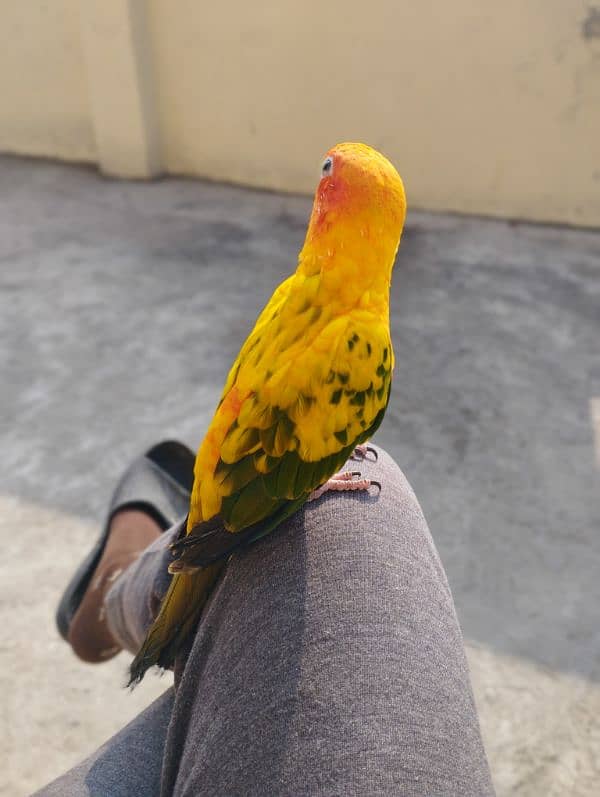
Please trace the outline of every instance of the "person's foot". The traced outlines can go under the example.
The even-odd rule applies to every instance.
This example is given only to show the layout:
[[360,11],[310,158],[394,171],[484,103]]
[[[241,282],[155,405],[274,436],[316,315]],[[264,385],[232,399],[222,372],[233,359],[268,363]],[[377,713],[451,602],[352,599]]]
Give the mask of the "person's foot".
[[114,583],[147,546],[151,544],[161,533],[161,527],[145,512],[135,509],[123,509],[115,514],[111,520],[109,534],[102,556],[90,580],[89,585],[70,624],[67,639],[76,655],[81,659],[90,663],[97,663],[106,661],[119,653],[121,648],[110,632],[106,619],[104,600],[107,593]]

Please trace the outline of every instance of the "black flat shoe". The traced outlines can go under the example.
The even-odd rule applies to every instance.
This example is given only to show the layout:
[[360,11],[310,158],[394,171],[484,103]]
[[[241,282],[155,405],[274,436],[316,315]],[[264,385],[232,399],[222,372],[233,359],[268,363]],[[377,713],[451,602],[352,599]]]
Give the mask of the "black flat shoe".
[[163,531],[170,527],[188,511],[193,480],[194,454],[184,445],[176,441],[164,441],[154,446],[132,463],[122,476],[112,496],[108,515],[101,534],[93,548],[78,568],[62,596],[56,614],[56,623],[60,634],[66,641],[71,621],[79,606],[104,550],[108,537],[111,521],[116,512],[125,509],[137,509],[145,512],[155,520]]

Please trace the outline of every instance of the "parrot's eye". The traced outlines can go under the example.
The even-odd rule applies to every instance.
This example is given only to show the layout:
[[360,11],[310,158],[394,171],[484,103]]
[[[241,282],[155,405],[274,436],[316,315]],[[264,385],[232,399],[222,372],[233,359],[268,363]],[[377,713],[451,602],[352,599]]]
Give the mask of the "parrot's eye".
[[323,177],[330,176],[333,171],[333,161],[332,157],[327,157],[323,163],[321,172]]

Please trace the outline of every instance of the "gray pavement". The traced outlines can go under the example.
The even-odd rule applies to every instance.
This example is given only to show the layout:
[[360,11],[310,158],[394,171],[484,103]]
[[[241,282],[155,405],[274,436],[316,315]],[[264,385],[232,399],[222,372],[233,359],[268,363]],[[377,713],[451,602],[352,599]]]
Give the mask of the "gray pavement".
[[[393,281],[392,322],[397,361],[391,406],[376,440],[393,454],[415,487],[444,562],[469,648],[477,695],[499,794],[537,794],[542,782],[566,782],[570,793],[586,794],[600,750],[598,711],[564,741],[541,742],[535,755],[534,728],[553,722],[553,701],[578,726],[570,711],[585,693],[599,709],[600,501],[590,402],[600,396],[600,233],[410,212]],[[86,168],[3,157],[0,161],[0,435],[2,455],[0,494],[21,507],[14,517],[35,517],[35,506],[88,527],[100,519],[116,475],[131,457],[160,437],[175,435],[195,447],[202,438],[231,360],[276,283],[294,268],[310,208],[310,200],[194,181],[170,179],[148,184],[107,181]],[[64,551],[60,532],[38,540],[34,529],[15,529],[32,543],[19,553],[19,568],[35,561],[37,545],[50,546],[60,577],[82,551]],[[2,622],[10,627],[23,597],[14,578]],[[531,729],[527,738],[499,741],[507,722]],[[63,582],[50,571],[43,601],[52,605]],[[560,778],[552,768],[566,749],[570,757]],[[569,781],[573,756],[586,777]],[[522,684],[508,697],[498,697],[500,685]],[[42,672],[52,664],[44,657],[27,665]],[[84,532],[75,545],[85,547]],[[537,708],[528,710],[527,694]]]

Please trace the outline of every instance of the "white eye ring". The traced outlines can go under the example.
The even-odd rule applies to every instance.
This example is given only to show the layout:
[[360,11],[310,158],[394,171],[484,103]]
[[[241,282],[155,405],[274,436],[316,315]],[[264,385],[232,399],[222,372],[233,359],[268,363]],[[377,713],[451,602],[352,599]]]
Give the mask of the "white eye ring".
[[333,157],[327,157],[322,165],[321,173],[322,177],[331,176],[333,172]]

